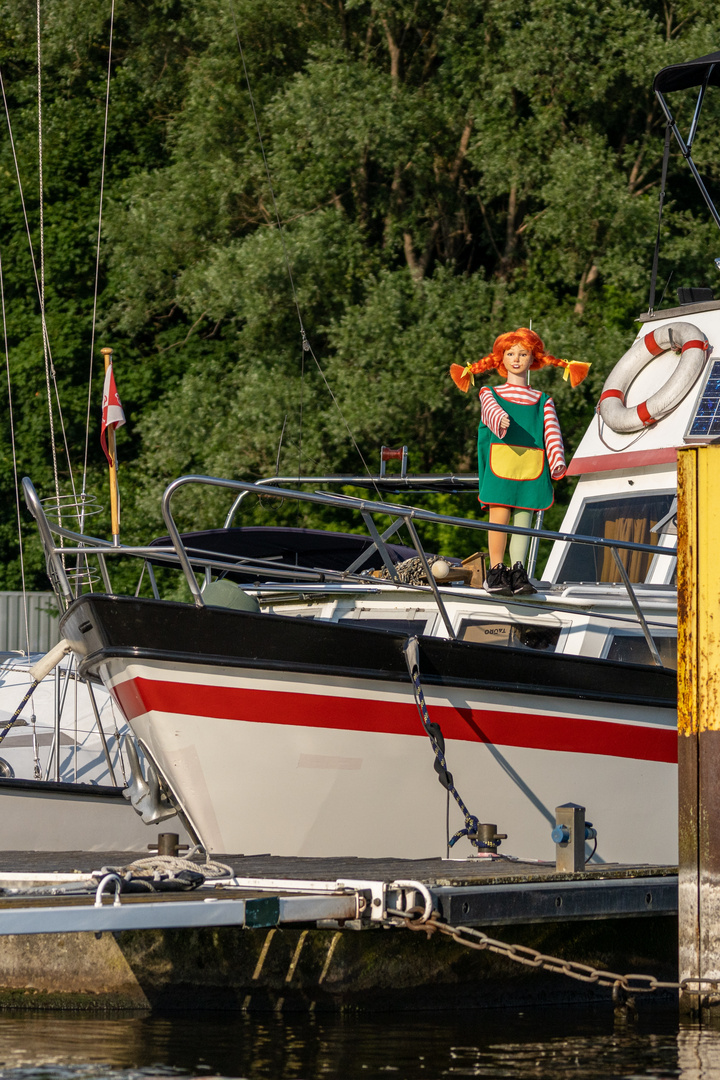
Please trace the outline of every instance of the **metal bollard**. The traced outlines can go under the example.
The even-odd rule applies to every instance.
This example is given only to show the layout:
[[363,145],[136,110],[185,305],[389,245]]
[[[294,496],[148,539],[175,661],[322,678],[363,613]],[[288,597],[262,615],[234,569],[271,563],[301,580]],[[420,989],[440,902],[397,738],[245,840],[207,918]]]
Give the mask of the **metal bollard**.
[[477,838],[477,847],[479,852],[489,852],[492,854],[496,854],[502,840],[507,839],[507,834],[501,834],[497,832],[497,825],[493,823],[478,823],[476,836]]

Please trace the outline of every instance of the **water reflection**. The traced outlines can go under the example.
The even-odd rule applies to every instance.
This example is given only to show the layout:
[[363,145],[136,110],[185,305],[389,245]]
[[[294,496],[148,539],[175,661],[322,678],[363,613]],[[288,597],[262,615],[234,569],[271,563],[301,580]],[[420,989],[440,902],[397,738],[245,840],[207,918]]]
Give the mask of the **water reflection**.
[[258,1016],[239,1014],[175,1014],[163,1017],[135,1013],[114,1015],[0,1013],[0,1079],[17,1080],[148,1080],[152,1077],[229,1077],[247,1080],[321,1080],[325,1078],[421,1080],[448,1077],[482,1077],[497,1080],[639,1080],[716,1080],[720,1075],[720,1030],[678,1027],[676,1015],[642,1014],[636,1022],[618,1023],[610,1010],[591,1013],[556,1009],[523,1013],[495,1011],[373,1016]]
[[711,1077],[720,1077],[720,1031],[695,1028],[684,1028],[679,1031],[677,1039],[678,1055],[678,1075],[684,1080],[707,1080]]

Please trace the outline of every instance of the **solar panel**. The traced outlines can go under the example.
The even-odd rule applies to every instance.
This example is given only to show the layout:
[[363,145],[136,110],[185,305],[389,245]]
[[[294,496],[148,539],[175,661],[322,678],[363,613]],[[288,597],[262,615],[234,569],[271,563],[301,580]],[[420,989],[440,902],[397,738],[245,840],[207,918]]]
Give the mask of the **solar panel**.
[[706,382],[688,426],[684,438],[685,443],[703,443],[712,441],[720,437],[720,359],[712,362],[706,377]]

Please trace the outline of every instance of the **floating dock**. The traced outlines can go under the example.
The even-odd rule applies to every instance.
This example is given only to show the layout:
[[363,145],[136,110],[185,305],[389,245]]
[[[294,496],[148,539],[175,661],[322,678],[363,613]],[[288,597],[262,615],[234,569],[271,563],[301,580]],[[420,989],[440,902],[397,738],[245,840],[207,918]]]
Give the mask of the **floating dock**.
[[[291,1010],[465,1007],[625,1001],[629,992],[643,1005],[677,1003],[677,989],[660,985],[677,979],[677,867],[597,865],[576,873],[558,873],[552,863],[527,863],[496,856],[463,860],[321,859],[231,855],[213,857],[232,868],[233,874],[185,892],[120,893],[118,876],[104,870],[126,868],[134,859],[126,853],[12,853],[0,857],[0,1006],[31,1008],[214,1008]],[[641,976],[620,984],[605,973]],[[203,859],[192,860],[202,874]]]

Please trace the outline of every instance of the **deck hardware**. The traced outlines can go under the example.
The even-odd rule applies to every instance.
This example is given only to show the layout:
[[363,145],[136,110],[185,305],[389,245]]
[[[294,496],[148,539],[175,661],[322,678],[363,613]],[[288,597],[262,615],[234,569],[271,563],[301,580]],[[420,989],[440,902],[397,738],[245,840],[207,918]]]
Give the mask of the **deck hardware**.
[[98,885],[94,905],[96,907],[102,907],[102,897],[107,886],[113,886],[115,891],[113,907],[121,907],[120,897],[121,887],[121,878],[116,874],[106,874],[101,880]]
[[497,853],[497,849],[500,845],[502,840],[507,839],[507,834],[501,834],[497,832],[497,825],[493,823],[478,823],[474,841],[479,851],[488,851],[493,854]]
[[147,780],[143,774],[134,740],[130,738],[124,742],[131,771],[131,779],[123,794],[146,824],[156,824],[175,815],[176,811],[161,793],[157,771],[150,761],[147,762]]
[[407,475],[408,451],[408,447],[404,446],[398,449],[394,449],[381,445],[380,466],[380,477],[386,477],[386,463],[390,460],[398,460],[401,462],[400,477],[404,479]]
[[416,893],[420,894],[423,904],[423,911],[415,921],[425,923],[433,916],[434,902],[433,897],[428,887],[424,884],[415,880],[396,880],[386,886],[386,893],[391,893],[397,890],[403,890],[391,906],[393,910],[404,912],[411,911],[416,905]]
[[585,839],[595,839],[597,834],[591,823],[585,821],[585,807],[570,802],[555,808],[556,824],[550,835],[556,845],[556,868],[558,872],[577,872],[583,870],[585,865]]
[[189,848],[188,844],[179,845],[179,834],[173,833],[159,833],[157,843],[147,845],[148,851],[154,852],[162,856],[177,857],[182,852],[187,852]]

